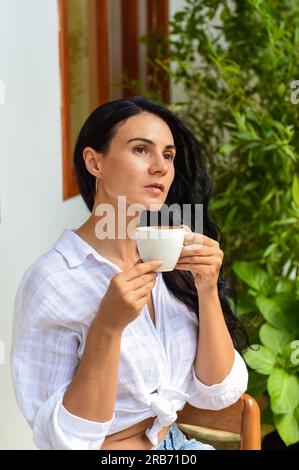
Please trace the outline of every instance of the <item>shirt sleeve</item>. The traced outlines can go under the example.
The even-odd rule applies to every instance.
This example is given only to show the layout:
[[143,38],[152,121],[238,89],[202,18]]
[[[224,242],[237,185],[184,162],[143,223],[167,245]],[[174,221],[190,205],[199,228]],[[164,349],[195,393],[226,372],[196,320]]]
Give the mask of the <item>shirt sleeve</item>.
[[64,394],[75,373],[79,363],[78,351],[82,337],[78,322],[70,323],[61,321],[57,309],[53,304],[51,298],[42,287],[34,288],[27,284],[25,289],[19,289],[15,300],[11,356],[12,376],[17,402],[23,414],[33,430],[33,439],[39,449],[52,450],[87,450],[100,449],[115,416],[108,422],[94,422],[71,414],[62,404]]
[[187,401],[188,403],[197,408],[215,410],[226,408],[236,402],[246,390],[248,385],[248,371],[245,362],[236,349],[235,351],[234,362],[230,372],[222,382],[211,385],[207,385],[201,382],[196,375],[194,367],[192,367],[191,378],[187,391],[190,397]]

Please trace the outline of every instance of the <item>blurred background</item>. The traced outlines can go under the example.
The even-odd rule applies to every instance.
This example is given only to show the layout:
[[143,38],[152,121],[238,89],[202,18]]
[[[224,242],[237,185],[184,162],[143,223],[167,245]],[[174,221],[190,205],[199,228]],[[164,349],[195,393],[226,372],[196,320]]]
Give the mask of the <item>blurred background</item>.
[[253,347],[243,353],[250,370],[249,393],[258,399],[262,412],[263,448],[298,449],[299,435],[299,222],[299,72],[299,5],[297,0],[226,0],[0,0],[0,265],[0,449],[35,449],[31,430],[22,416],[15,401],[10,370],[11,321],[16,289],[25,271],[39,255],[51,247],[64,228],[76,228],[90,215],[79,195],[72,167],[72,150],[77,133],[90,112],[100,104],[113,99],[139,94],[158,100],[177,112],[205,145],[207,150],[207,162],[214,181],[211,213],[223,232],[222,248],[225,253],[226,275],[237,292],[239,302],[233,307],[246,326]]

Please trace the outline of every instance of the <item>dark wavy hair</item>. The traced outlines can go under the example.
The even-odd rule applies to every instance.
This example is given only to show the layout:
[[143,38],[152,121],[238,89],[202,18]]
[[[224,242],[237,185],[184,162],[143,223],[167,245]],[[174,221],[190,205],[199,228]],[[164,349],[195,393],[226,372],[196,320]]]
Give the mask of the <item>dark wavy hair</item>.
[[[144,112],[149,112],[159,117],[166,122],[172,133],[175,145],[177,149],[174,162],[175,176],[165,201],[165,205],[178,204],[183,215],[183,204],[189,204],[191,208],[191,230],[195,232],[195,204],[203,204],[203,233],[221,244],[222,238],[221,230],[212,218],[209,212],[209,206],[212,190],[212,180],[207,171],[207,153],[203,145],[186,126],[183,121],[178,115],[159,103],[141,96],[134,96],[108,102],[96,108],[86,120],[78,136],[74,152],[74,168],[80,192],[90,212],[92,212],[95,198],[95,178],[86,168],[83,156],[83,151],[88,145],[98,152],[107,153],[110,143],[117,131],[117,125],[131,117]],[[218,279],[218,293],[226,323],[236,349],[241,353],[249,345],[248,336],[244,327],[240,321],[233,313],[229,299],[230,298],[235,305],[237,301],[236,292],[225,282],[222,264]],[[162,273],[165,283],[174,296],[188,306],[198,316],[199,312],[198,297],[193,276],[190,271],[175,270]]]

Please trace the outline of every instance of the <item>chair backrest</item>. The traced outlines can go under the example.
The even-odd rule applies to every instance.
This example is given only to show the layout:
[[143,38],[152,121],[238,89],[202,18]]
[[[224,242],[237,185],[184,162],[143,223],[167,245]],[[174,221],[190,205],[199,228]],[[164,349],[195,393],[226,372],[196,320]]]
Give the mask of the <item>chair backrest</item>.
[[236,403],[226,408],[219,410],[209,410],[196,408],[187,403],[183,409],[177,413],[178,417],[175,423],[187,424],[236,433],[241,435],[241,450],[261,450],[261,435],[260,412],[257,402],[248,394],[244,394]]

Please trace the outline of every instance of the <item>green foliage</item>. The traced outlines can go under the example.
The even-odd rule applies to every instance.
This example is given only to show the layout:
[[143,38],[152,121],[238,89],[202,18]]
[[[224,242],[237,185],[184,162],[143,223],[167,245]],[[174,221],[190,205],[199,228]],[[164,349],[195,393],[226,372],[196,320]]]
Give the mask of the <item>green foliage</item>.
[[[236,261],[233,265],[234,272],[249,286],[249,294],[265,321],[259,329],[259,339],[261,343],[252,345],[244,352],[244,357],[247,363],[253,371],[250,375],[248,391],[254,395],[265,393],[269,395],[271,408],[275,425],[284,441],[288,445],[298,442],[299,416],[299,380],[298,376],[299,368],[299,301],[298,288],[299,280],[281,279],[276,276],[270,276],[254,262]],[[267,383],[261,376],[268,376]]]
[[[170,20],[170,37],[150,42],[150,59],[152,67],[167,73],[179,97],[170,107],[178,111],[188,125],[207,146],[210,155],[209,168],[215,182],[211,212],[224,233],[225,264],[234,267],[230,275],[240,299],[236,312],[247,326],[252,344],[262,343],[259,347],[251,347],[245,353],[246,361],[251,368],[249,390],[256,395],[262,393],[269,396],[271,409],[262,416],[266,421],[272,413],[274,423],[286,445],[299,441],[299,387],[298,382],[299,360],[298,346],[299,330],[299,284],[297,279],[299,267],[299,107],[291,101],[291,83],[298,78],[299,46],[299,2],[278,0],[185,0],[185,6]],[[159,47],[167,42],[168,57],[163,60],[159,54]],[[160,87],[157,81],[155,92],[157,96]]]

